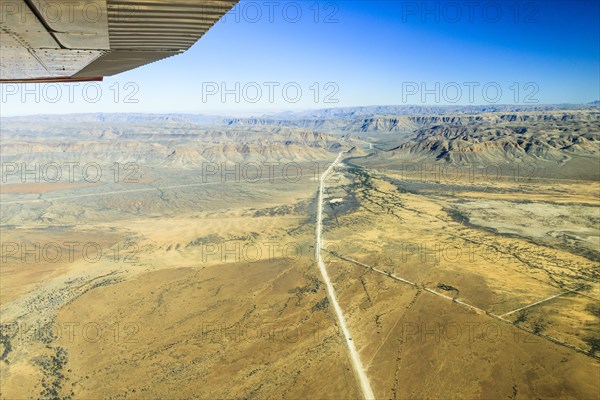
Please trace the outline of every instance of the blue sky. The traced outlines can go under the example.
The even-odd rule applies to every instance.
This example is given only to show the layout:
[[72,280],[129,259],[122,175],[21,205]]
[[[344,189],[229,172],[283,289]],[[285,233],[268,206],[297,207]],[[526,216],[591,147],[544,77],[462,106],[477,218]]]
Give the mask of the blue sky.
[[[25,88],[19,86],[17,95],[2,95],[2,115],[80,112],[177,112],[241,114],[286,110],[367,105],[400,104],[435,105],[439,104],[586,103],[600,98],[600,1],[450,1],[432,2],[410,1],[243,1],[188,51],[184,54],[113,77],[88,89],[88,100],[82,84],[72,89],[64,87],[58,101],[53,104],[58,88],[41,85],[34,89],[41,95],[20,96]],[[98,102],[88,101],[95,96]]]

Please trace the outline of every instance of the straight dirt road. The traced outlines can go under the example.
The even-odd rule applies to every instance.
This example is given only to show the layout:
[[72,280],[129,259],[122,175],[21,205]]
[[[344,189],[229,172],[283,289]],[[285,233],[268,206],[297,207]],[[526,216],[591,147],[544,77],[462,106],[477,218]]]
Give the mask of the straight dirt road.
[[344,152],[340,152],[338,156],[335,160],[322,175],[319,182],[318,202],[317,207],[316,250],[316,255],[317,263],[326,286],[329,300],[333,307],[348,348],[353,368],[360,385],[363,395],[365,399],[375,399],[369,380],[364,369],[358,352],[355,346],[347,325],[341,308],[336,298],[334,288],[327,272],[326,266],[321,255],[322,249],[322,224],[324,185],[326,178],[340,161]]

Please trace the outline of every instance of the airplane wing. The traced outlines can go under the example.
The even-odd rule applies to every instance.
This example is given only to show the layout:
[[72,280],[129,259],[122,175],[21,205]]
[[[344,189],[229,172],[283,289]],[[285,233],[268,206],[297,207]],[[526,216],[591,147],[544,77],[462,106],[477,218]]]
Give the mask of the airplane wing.
[[1,0],[0,41],[0,82],[53,82],[102,80],[102,77],[116,74],[184,52],[188,49],[240,0]]

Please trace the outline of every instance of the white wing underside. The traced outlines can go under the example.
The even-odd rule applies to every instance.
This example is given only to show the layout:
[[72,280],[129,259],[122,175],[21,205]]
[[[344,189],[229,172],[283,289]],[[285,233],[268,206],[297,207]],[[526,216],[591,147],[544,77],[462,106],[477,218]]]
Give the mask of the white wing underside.
[[95,80],[129,70],[186,51],[226,13],[236,4],[239,0],[170,0],[1,0],[0,41],[0,82]]

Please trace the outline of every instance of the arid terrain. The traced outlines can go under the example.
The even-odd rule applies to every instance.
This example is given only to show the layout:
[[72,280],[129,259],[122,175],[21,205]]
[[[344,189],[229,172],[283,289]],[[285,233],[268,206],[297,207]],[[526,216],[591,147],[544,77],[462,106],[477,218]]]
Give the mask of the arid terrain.
[[[600,391],[600,109],[596,106],[476,109],[472,108],[424,109],[384,107],[327,110],[237,119],[178,114],[95,114],[2,118],[0,153],[2,157],[0,299],[0,398],[5,399],[274,399],[350,399],[364,396],[356,371],[362,369],[377,399],[599,399]],[[316,256],[319,249],[350,335],[344,332]],[[316,242],[318,219],[322,222],[322,246]],[[355,346],[360,363],[353,362],[349,340]]]

